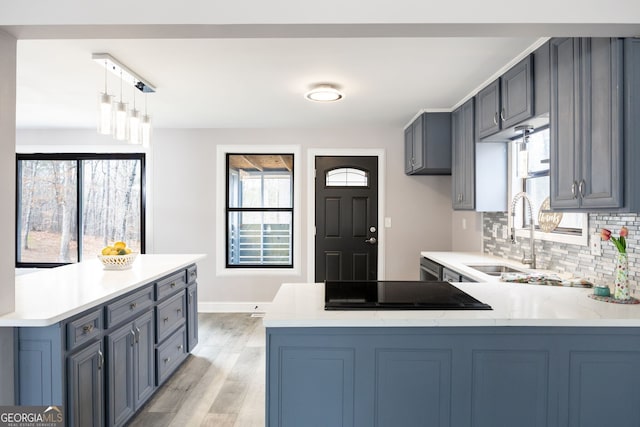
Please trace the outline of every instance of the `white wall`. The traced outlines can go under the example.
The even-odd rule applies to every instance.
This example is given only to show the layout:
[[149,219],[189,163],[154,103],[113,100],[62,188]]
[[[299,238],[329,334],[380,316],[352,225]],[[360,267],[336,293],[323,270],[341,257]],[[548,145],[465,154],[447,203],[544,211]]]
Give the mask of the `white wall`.
[[482,252],[482,213],[471,211],[454,211],[452,217],[452,246],[451,250],[455,251],[470,252]]
[[[0,209],[0,242],[15,242],[15,212],[11,201],[15,200],[15,157],[14,153],[15,141],[16,69],[16,39],[0,31],[0,196],[6,203],[5,209]],[[2,329],[0,333],[0,405],[13,404],[13,338],[11,329]],[[15,303],[14,244],[5,244],[3,248],[3,255],[0,259],[0,314],[13,311]]]
[[[414,280],[419,279],[418,266],[420,250],[451,250],[452,214],[450,196],[451,177],[447,176],[405,176],[404,171],[403,129],[387,128],[366,128],[362,129],[250,129],[156,130],[149,159],[152,170],[148,170],[148,185],[152,198],[147,206],[151,217],[147,229],[151,242],[148,246],[148,253],[207,253],[207,258],[199,263],[199,300],[202,308],[207,309],[207,303],[242,303],[246,305],[271,301],[282,282],[307,282],[307,225],[314,217],[306,209],[306,170],[302,170],[302,254],[300,275],[252,277],[216,277],[215,249],[217,240],[225,237],[216,235],[215,221],[216,207],[216,145],[297,145],[302,147],[302,159],[296,159],[296,168],[306,168],[307,152],[309,148],[367,148],[384,149],[386,154],[386,216],[392,219],[392,228],[385,230],[386,254],[385,270],[387,279]],[[106,141],[91,131],[23,131],[18,131],[19,149],[48,144],[54,151],[57,147],[68,145],[71,150],[78,144],[96,144]]]

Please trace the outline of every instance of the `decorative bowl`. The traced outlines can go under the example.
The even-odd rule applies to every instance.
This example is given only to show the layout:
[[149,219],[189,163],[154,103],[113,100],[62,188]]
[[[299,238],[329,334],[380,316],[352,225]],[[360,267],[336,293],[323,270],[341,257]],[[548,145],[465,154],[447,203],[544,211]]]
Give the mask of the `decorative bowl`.
[[103,265],[105,270],[123,270],[131,268],[132,265],[136,258],[137,253],[132,253],[124,255],[97,255],[101,261]]

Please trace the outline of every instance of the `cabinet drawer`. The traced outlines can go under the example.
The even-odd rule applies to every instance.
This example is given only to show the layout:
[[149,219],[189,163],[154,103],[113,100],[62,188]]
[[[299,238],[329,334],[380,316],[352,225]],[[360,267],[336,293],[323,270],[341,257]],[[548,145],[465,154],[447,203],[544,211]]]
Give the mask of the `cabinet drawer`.
[[124,297],[112,303],[107,305],[106,310],[107,324],[107,328],[113,327],[119,323],[143,312],[153,305],[153,286],[148,286],[132,294]]
[[159,346],[158,346],[156,355],[157,357],[156,363],[157,369],[157,385],[162,384],[175,370],[187,356],[187,339],[186,328],[183,326],[174,333],[166,342]]
[[156,282],[156,299],[159,301],[166,297],[171,295],[179,291],[184,289],[186,286],[186,278],[185,269],[180,271],[162,279]]
[[174,331],[185,323],[186,315],[186,296],[185,292],[182,292],[162,303],[157,306],[156,321],[157,343],[160,343]]
[[197,279],[197,265],[193,265],[187,268],[187,283],[190,284],[194,283]]
[[90,313],[70,322],[66,324],[67,344],[67,350],[72,350],[87,342],[91,341],[96,338],[100,337],[103,331],[102,310],[98,309]]

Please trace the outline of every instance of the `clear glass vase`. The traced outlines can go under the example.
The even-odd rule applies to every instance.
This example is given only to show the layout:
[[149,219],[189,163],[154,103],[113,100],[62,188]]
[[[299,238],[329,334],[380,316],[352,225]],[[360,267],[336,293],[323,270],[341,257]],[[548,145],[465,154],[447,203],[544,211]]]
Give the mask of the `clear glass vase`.
[[631,298],[630,293],[628,275],[628,257],[627,253],[618,253],[616,262],[615,279],[614,294],[614,298],[620,300],[627,300]]

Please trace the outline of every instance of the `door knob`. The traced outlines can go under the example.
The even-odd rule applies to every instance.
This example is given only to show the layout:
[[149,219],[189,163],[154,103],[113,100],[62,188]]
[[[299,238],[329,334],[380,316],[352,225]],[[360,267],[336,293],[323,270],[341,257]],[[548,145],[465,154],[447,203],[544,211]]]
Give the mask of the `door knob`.
[[365,243],[373,244],[377,243],[377,239],[375,237],[371,237],[371,238],[365,240]]

